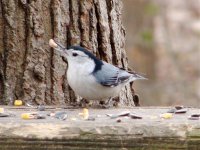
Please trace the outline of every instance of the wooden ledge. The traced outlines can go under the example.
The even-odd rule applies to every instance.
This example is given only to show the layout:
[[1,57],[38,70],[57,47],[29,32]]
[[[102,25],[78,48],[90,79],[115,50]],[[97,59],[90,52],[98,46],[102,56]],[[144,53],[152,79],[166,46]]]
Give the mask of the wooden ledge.
[[[196,108],[189,108],[186,114],[173,114],[172,119],[164,119],[160,117],[160,114],[165,113],[170,109],[166,107],[150,107],[128,108],[102,109],[89,109],[90,116],[95,118],[95,121],[84,120],[79,115],[82,111],[82,109],[59,109],[49,108],[44,111],[38,112],[46,116],[46,119],[39,119],[25,120],[21,119],[21,114],[24,113],[38,111],[34,108],[20,107],[21,108],[0,106],[5,108],[5,112],[9,112],[16,115],[15,117],[0,117],[0,149],[10,149],[14,148],[23,149],[27,148],[38,149],[67,149],[65,148],[74,149],[93,149],[106,148],[108,149],[125,148],[129,149],[134,148],[175,148],[186,149],[190,148],[197,149],[200,145],[200,120],[189,120],[188,117],[192,114],[200,114],[200,109]],[[112,119],[105,114],[117,114],[124,111],[128,111],[142,117],[142,119],[132,119],[129,117],[123,117]],[[60,120],[53,117],[47,116],[52,110],[57,111],[63,111],[67,112],[68,116],[66,120]]]

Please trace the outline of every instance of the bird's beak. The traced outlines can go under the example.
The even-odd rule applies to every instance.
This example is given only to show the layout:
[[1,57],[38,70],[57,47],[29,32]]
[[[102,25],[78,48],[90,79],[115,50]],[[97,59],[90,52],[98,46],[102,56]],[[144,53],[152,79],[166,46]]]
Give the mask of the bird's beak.
[[66,51],[66,48],[62,45],[52,39],[50,39],[49,42],[50,47],[51,47],[58,51],[63,53],[65,49]]

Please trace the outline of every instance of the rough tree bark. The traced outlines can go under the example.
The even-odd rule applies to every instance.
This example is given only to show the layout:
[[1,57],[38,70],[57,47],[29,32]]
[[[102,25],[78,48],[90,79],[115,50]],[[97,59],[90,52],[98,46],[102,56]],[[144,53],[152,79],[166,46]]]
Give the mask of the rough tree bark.
[[[100,58],[106,61],[127,69],[128,67],[127,59],[124,46],[125,34],[121,19],[122,4],[121,0],[51,0],[47,1],[39,0],[1,0],[0,3],[0,103],[6,104],[11,103],[15,99],[21,99],[27,102],[31,102],[37,104],[45,103],[46,104],[68,104],[77,101],[78,97],[73,92],[68,85],[66,75],[67,65],[58,54],[53,51],[48,45],[48,41],[50,38],[54,38],[67,46],[72,45],[80,45],[91,49],[94,54]],[[120,104],[125,105],[134,105],[132,92],[130,86],[127,86],[120,94]]]

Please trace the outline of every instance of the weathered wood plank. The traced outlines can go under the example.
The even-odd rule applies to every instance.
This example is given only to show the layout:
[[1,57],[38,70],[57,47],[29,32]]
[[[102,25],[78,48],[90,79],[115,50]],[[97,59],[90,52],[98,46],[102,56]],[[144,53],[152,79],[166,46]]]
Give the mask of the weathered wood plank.
[[[136,148],[167,149],[197,149],[200,145],[200,120],[189,120],[188,116],[199,113],[200,109],[194,108],[189,108],[187,114],[174,114],[171,119],[164,119],[160,118],[160,114],[164,113],[170,108],[156,108],[152,107],[148,108],[134,108],[102,109],[89,109],[91,116],[95,117],[95,121],[83,120],[78,114],[83,111],[80,109],[54,109],[57,111],[63,111],[67,112],[68,116],[67,120],[63,121],[52,117],[46,116],[46,119],[36,120],[23,120],[19,117],[22,113],[36,111],[34,108],[25,108],[21,109],[5,107],[6,110],[17,115],[14,117],[0,118],[0,149],[24,148],[41,149],[67,149],[110,149],[125,148],[129,149]],[[143,117],[142,119],[133,119],[126,117],[120,117],[121,121],[119,124],[116,120],[118,119],[112,119],[105,114],[115,114],[124,111],[130,111],[130,112]],[[46,111],[39,113],[46,115],[53,109],[49,107]],[[77,118],[75,120],[71,118]]]

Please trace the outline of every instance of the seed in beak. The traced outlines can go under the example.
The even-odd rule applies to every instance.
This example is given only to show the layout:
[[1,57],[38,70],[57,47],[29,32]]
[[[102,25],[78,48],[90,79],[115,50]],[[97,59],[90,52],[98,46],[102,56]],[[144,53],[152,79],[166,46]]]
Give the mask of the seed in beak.
[[49,45],[53,48],[57,48],[58,46],[53,39],[50,39],[49,41]]

